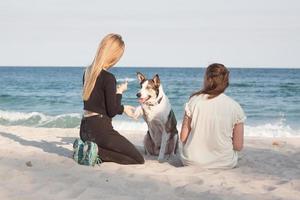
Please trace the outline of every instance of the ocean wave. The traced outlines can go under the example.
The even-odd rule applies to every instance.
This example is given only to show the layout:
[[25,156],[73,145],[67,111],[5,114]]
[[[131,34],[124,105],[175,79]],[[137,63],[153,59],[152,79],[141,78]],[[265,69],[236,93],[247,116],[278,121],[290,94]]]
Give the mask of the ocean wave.
[[268,123],[266,124],[256,126],[252,126],[246,125],[245,128],[245,134],[246,136],[265,137],[300,137],[300,129],[296,130],[292,129],[289,125],[285,125],[279,124],[281,123],[275,124]]
[[[2,111],[0,109],[0,125],[9,126],[25,126],[34,127],[57,128],[79,128],[80,125],[81,115],[80,113],[72,113],[52,116],[37,112],[24,113],[20,112]],[[266,137],[300,137],[300,129],[293,129],[281,121],[277,123],[268,123],[260,125],[245,125],[245,136]],[[140,131],[144,134],[147,130],[147,125],[144,121],[140,120],[138,121],[117,119],[113,121],[113,127],[117,130],[136,131]],[[177,127],[179,131],[181,128],[181,121],[179,121]]]
[[230,86],[235,87],[253,87],[253,84],[249,83],[231,83]]
[[125,77],[127,78],[119,78],[118,77],[117,82],[127,82],[125,81],[129,82],[132,82],[138,80],[135,78],[131,78]]
[[77,127],[80,122],[81,115],[77,113],[64,114],[60,115],[52,116],[37,112],[24,113],[20,112],[4,111],[0,110],[0,125],[18,125],[36,127],[60,128],[73,128]]

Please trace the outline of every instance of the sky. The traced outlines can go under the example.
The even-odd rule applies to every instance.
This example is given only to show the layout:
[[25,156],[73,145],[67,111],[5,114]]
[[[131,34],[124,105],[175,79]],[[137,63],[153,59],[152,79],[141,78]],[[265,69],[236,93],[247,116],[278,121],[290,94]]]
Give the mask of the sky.
[[152,0],[148,1],[136,0],[105,0],[4,0],[0,0],[0,66],[85,66],[91,63],[98,45],[102,38],[109,33],[117,33],[122,35],[126,46],[125,53],[117,66],[182,67],[205,67],[211,63],[217,62],[222,63],[229,67],[277,67],[300,68],[300,0],[169,0]]

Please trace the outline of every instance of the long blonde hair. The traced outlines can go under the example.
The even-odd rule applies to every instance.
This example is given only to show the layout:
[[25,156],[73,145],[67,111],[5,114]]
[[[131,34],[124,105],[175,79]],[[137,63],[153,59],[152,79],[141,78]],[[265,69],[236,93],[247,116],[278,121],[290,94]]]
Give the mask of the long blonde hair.
[[103,69],[107,69],[111,67],[117,63],[123,54],[125,46],[121,36],[117,34],[107,34],[109,35],[105,36],[99,45],[94,59],[91,65],[85,70],[84,83],[82,95],[83,100],[87,101],[89,99],[96,82],[97,78],[102,70]]

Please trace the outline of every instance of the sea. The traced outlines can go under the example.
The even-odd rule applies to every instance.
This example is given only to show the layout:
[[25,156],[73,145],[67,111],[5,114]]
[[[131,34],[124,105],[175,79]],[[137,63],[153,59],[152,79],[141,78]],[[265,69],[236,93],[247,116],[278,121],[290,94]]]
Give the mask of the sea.
[[[57,128],[79,128],[83,107],[81,96],[82,88],[82,78],[85,67],[0,67],[0,126],[5,126]],[[246,114],[245,131],[245,136],[270,137],[293,137],[300,136],[300,69],[289,69],[251,68],[230,68],[230,84],[225,93],[240,103]],[[115,67],[110,70],[115,76],[118,83],[129,81],[128,89],[123,96],[122,103],[127,105],[138,106],[136,94],[139,89],[139,85],[136,76],[136,72],[141,72],[147,76],[147,78],[152,78],[155,74],[159,74],[164,90],[170,101],[178,122],[178,129],[180,129],[184,111],[184,105],[188,100],[190,95],[194,92],[199,90],[202,86],[205,69],[203,68],[170,67],[166,68],[152,67]],[[113,126],[118,130],[135,130],[145,132],[148,128],[142,119],[136,121],[122,115],[113,118]]]

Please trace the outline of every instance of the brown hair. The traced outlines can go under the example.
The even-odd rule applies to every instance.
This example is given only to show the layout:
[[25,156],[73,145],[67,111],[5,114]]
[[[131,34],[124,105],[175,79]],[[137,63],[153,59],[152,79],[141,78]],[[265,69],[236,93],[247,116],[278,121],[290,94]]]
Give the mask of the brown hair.
[[190,97],[190,98],[196,95],[205,94],[209,94],[208,99],[211,99],[219,95],[225,91],[225,90],[229,85],[229,71],[223,64],[215,63],[210,65],[209,65],[206,70],[204,78],[204,83],[203,87],[200,91],[193,93]]

